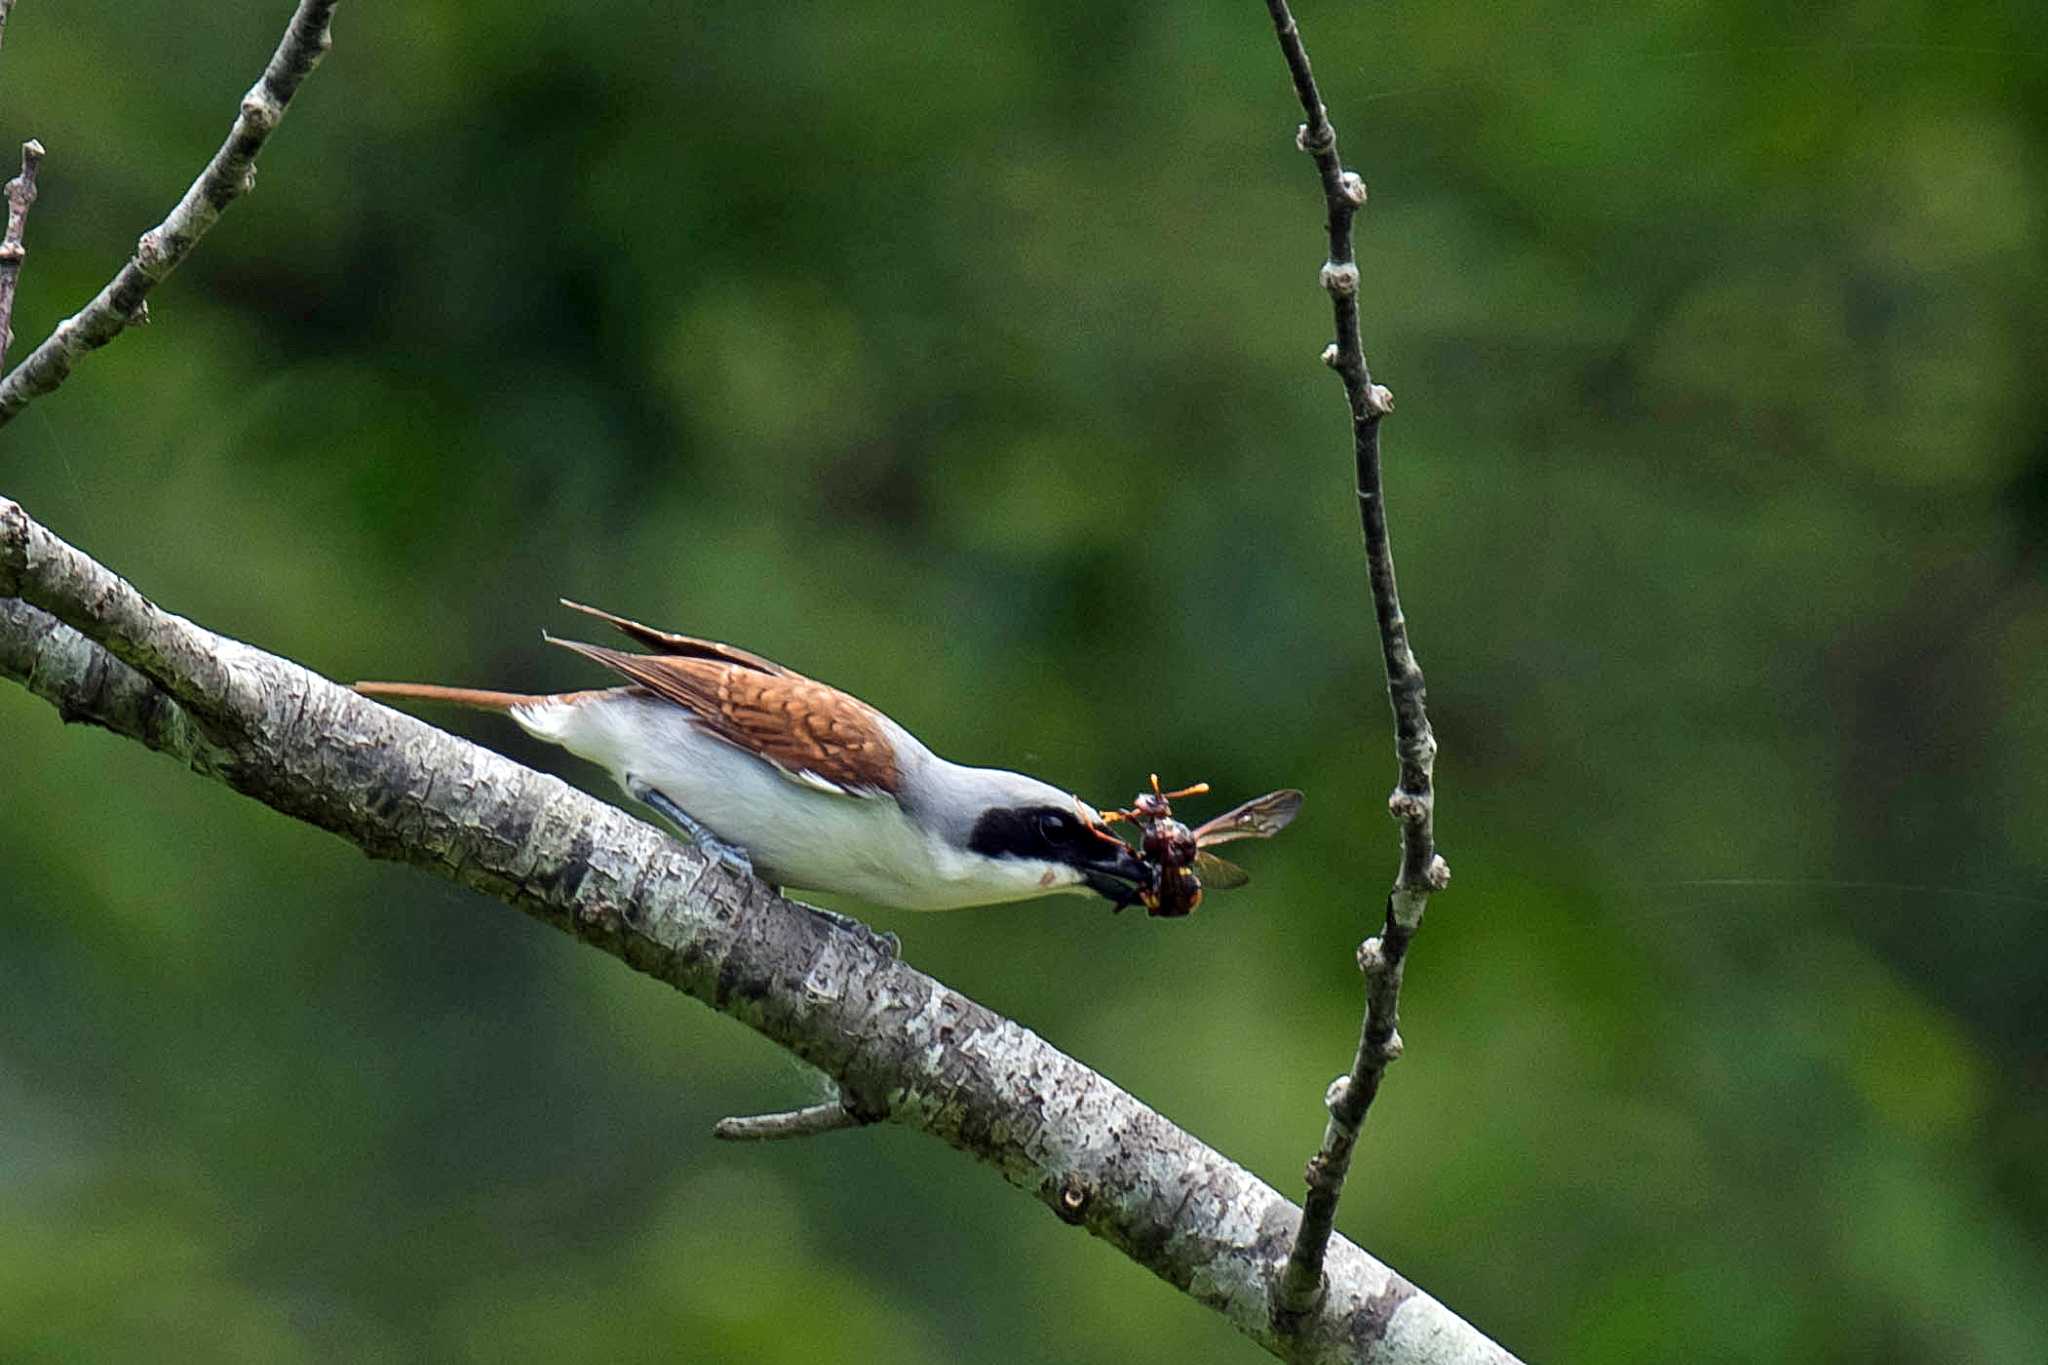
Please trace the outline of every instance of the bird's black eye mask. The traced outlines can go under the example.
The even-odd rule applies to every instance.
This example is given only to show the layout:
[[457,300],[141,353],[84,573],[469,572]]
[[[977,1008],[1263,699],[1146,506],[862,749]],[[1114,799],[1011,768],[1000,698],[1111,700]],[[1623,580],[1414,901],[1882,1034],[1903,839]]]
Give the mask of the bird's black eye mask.
[[989,810],[978,819],[970,837],[969,849],[984,856],[1039,860],[1064,864],[1081,870],[1084,884],[1120,908],[1137,899],[1140,887],[1151,886],[1154,870],[1121,840],[1100,827],[1087,823],[1078,812],[1050,806]]
[[1052,806],[990,809],[975,824],[968,843],[971,851],[990,857],[1005,857],[1071,863],[1085,853],[1091,855],[1101,838],[1072,811]]

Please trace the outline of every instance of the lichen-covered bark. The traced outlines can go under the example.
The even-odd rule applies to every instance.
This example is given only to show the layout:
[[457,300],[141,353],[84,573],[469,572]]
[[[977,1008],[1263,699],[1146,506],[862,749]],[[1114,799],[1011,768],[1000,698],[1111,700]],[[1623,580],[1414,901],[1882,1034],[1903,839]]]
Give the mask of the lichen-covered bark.
[[160,611],[132,587],[0,499],[0,669],[72,719],[94,723],[147,744],[286,813],[342,835],[374,855],[412,863],[506,901],[737,1018],[838,1079],[851,1106],[926,1131],[994,1167],[1007,1180],[1225,1316],[1275,1353],[1304,1361],[1468,1362],[1512,1359],[1430,1297],[1341,1237],[1328,1247],[1328,1297],[1289,1335],[1275,1328],[1268,1298],[1301,1212],[1272,1188],[1029,1031],[610,805],[339,687],[303,668]]

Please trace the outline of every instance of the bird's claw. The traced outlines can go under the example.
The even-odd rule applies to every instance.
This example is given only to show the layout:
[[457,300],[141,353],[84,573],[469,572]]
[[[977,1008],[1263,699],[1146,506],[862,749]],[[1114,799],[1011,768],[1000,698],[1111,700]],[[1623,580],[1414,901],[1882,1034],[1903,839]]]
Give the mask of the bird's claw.
[[877,931],[856,918],[816,906],[809,906],[811,911],[841,931],[852,935],[891,961],[901,958],[901,941],[893,932]]

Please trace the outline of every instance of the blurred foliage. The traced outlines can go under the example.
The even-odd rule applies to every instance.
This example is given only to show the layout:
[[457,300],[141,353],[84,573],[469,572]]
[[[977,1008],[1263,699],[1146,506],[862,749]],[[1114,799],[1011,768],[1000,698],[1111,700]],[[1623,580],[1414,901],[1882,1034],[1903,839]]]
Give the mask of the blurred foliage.
[[[327,671],[547,689],[593,679],[536,637],[562,594],[753,647],[875,700],[952,757],[1026,767],[1110,803],[1154,771],[1234,797],[1295,783],[1312,799],[1294,832],[1247,855],[1257,883],[1174,925],[1067,900],[933,917],[878,913],[917,964],[1035,1028],[1292,1193],[1357,1025],[1351,956],[1394,867],[1390,743],[1361,580],[1340,389],[1321,367],[1320,204],[1259,5],[420,3],[342,7],[335,47],[266,154],[261,179],[128,335],[0,435],[0,488],[173,609]],[[2041,395],[2048,288],[2048,65],[2035,8],[2008,0],[1789,8],[1734,0],[1580,10],[1304,3],[1301,19],[1348,152],[1375,196],[1360,224],[1368,350],[1401,405],[1387,431],[1390,501],[1408,609],[1442,737],[1440,832],[1458,877],[1417,942],[1404,1009],[1409,1054],[1379,1103],[1340,1226],[1533,1359],[2038,1359],[2048,1338],[2048,1052],[2041,1043],[2048,852],[2048,412]],[[1223,1323],[932,1142],[891,1130],[736,1152],[707,1137],[716,1115],[805,1100],[811,1083],[753,1035],[487,901],[385,865],[0,689],[0,1359],[1082,1361],[1257,1358]],[[278,34],[285,0],[21,6],[0,55],[0,128],[49,145],[17,321],[24,347],[90,294],[199,169]],[[464,733],[603,789],[602,779],[487,718],[449,717]]]

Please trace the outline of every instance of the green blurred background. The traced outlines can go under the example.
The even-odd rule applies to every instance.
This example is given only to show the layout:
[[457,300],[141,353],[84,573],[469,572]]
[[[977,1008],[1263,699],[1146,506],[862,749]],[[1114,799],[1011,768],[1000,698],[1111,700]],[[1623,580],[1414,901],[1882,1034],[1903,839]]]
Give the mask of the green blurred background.
[[[750,646],[872,699],[953,758],[1024,767],[1110,804],[1154,771],[1236,798],[1287,783],[1311,793],[1296,829],[1247,855],[1255,886],[1168,924],[1070,899],[932,917],[877,912],[915,964],[1026,1023],[1293,1194],[1358,1023],[1353,949],[1395,865],[1389,728],[1367,619],[1340,389],[1325,369],[1319,198],[1262,5],[425,2],[343,6],[332,52],[264,157],[261,183],[153,301],[154,316],[0,434],[0,490],[176,611],[345,679],[369,674],[548,689],[597,681],[537,634],[572,627],[558,594]],[[2041,1359],[2048,1348],[2048,1050],[2044,1050],[2048,452],[2048,59],[2034,5],[1688,3],[1575,9],[1304,2],[1300,16],[1348,153],[1374,192],[1359,225],[1368,352],[1401,404],[1385,435],[1401,579],[1441,738],[1439,833],[1458,878],[1417,941],[1403,1007],[1408,1053],[1378,1104],[1340,1226],[1515,1350],[1538,1360]],[[716,1116],[809,1099],[813,1083],[753,1034],[487,900],[360,854],[0,687],[0,1359],[1100,1362],[1261,1358],[1221,1321],[935,1142],[893,1129],[738,1151],[708,1137]],[[0,137],[49,145],[17,320],[24,348],[95,290],[212,151],[290,11],[284,0],[23,4],[0,52]],[[446,717],[461,732],[602,790],[602,778],[487,718]]]

